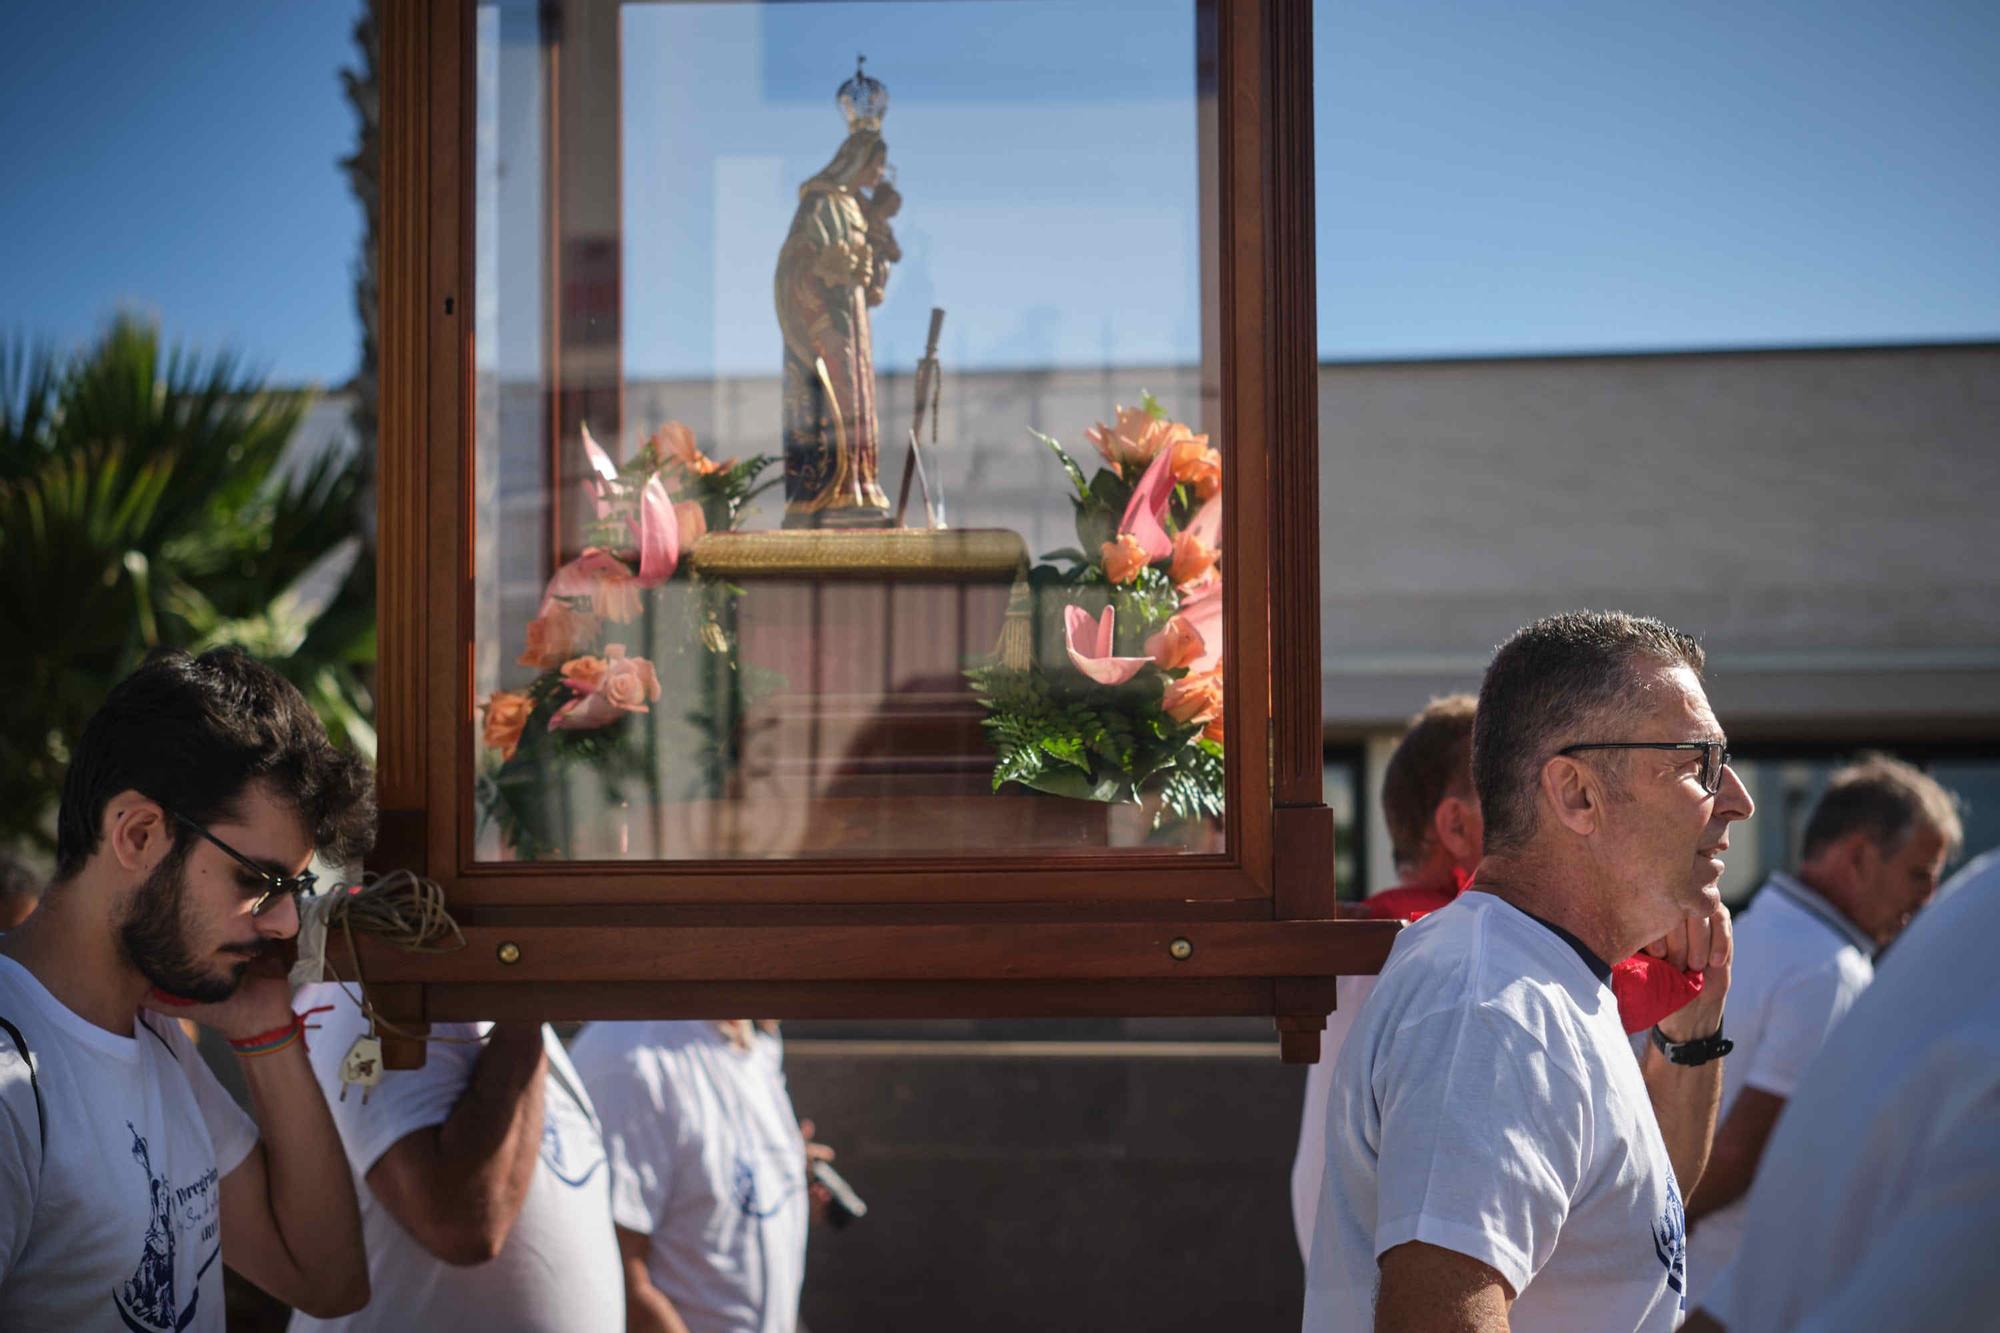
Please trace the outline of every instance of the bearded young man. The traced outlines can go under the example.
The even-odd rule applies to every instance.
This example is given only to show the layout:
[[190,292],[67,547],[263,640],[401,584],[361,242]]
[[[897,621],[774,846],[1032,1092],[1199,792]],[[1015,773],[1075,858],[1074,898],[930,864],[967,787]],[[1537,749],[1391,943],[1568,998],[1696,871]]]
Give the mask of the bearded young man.
[[[335,749],[300,694],[273,671],[233,651],[159,654],[119,684],[86,727],[67,775],[58,817],[56,874],[38,911],[0,941],[0,1299],[0,1327],[30,1329],[223,1330],[225,1310],[218,1260],[292,1306],[335,1314],[364,1306],[369,1294],[355,1194],[330,1116],[313,1075],[277,947],[297,930],[296,895],[311,887],[307,867],[316,850],[336,864],[358,857],[373,836],[371,777],[359,759]],[[235,1046],[256,1112],[253,1120],[230,1101],[173,1016],[212,1027]]]
[[[1328,1166],[1308,1274],[1306,1329],[1397,1329],[1671,1330],[1686,1307],[1685,1232],[1681,1180],[1699,1180],[1714,1128],[1730,950],[1729,919],[1717,892],[1729,824],[1753,813],[1699,681],[1704,655],[1692,638],[1655,621],[1612,613],[1579,613],[1540,620],[1502,645],[1484,677],[1474,725],[1472,760],[1486,843],[1470,889],[1401,934],[1335,1066],[1328,1119]],[[1707,973],[1701,994],[1655,1027],[1642,1071],[1627,1042],[1605,959],[1624,959],[1665,936],[1669,962]]]

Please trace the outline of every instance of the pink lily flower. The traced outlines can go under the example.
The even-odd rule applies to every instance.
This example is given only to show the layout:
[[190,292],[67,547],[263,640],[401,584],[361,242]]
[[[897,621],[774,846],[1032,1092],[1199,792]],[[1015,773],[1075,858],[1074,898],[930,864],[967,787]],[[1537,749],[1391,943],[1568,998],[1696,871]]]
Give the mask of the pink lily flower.
[[1197,675],[1215,668],[1221,661],[1223,642],[1223,608],[1222,585],[1221,580],[1216,578],[1182,601],[1176,618],[1182,619],[1199,635],[1203,645],[1202,652],[1188,664],[1191,675]]
[[642,494],[639,521],[631,524],[639,543],[640,556],[638,582],[641,588],[650,588],[663,582],[673,574],[680,556],[680,524],[676,509],[664,484],[657,474],[648,480]]
[[1201,504],[1189,521],[1183,532],[1192,535],[1211,547],[1220,547],[1223,517],[1221,507],[1221,496],[1217,494]]
[[1165,559],[1172,553],[1172,541],[1163,526],[1175,484],[1170,467],[1170,452],[1162,449],[1147,467],[1134,489],[1117,529],[1120,533],[1132,535],[1144,550],[1149,562]]
[[1153,660],[1150,656],[1126,657],[1114,656],[1115,609],[1107,605],[1094,623],[1088,611],[1073,603],[1065,608],[1066,648],[1070,659],[1079,671],[1100,684],[1115,685],[1128,681]]
[[582,445],[595,476],[588,482],[595,503],[597,516],[600,520],[606,517],[611,507],[611,488],[618,482],[618,469],[584,424],[581,430]]

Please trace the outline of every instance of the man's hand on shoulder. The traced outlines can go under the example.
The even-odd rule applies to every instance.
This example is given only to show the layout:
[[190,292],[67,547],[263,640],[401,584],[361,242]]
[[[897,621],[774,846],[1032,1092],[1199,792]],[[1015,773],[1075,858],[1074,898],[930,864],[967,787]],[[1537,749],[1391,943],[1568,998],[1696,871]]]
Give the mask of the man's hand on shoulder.
[[1381,1255],[1378,1264],[1380,1275],[1374,1325],[1375,1333],[1506,1333],[1510,1326],[1509,1311],[1515,1295],[1499,1272],[1485,1263],[1456,1251],[1417,1240],[1394,1247]]

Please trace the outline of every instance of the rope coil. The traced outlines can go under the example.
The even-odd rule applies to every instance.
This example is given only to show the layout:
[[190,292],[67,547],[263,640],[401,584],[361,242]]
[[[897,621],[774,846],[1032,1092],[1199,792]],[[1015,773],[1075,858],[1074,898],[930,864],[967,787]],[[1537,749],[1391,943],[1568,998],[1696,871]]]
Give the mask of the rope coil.
[[300,966],[312,981],[323,978],[325,933],[337,927],[345,939],[355,970],[356,995],[340,977],[333,980],[377,1030],[408,1040],[456,1044],[480,1044],[484,1038],[419,1034],[386,1020],[369,1000],[361,956],[355,942],[356,931],[382,940],[408,953],[441,954],[466,948],[465,937],[447,909],[443,888],[435,881],[403,868],[385,873],[365,873],[362,882],[307,901],[301,905]]

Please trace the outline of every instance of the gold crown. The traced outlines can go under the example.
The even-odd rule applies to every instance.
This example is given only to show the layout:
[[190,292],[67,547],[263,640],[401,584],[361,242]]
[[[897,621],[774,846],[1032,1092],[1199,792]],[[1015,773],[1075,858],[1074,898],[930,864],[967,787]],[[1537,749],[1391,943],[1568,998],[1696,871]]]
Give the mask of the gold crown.
[[836,99],[851,133],[861,130],[879,131],[889,104],[889,94],[884,84],[864,73],[865,55],[859,55],[855,75],[840,86]]

